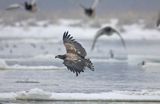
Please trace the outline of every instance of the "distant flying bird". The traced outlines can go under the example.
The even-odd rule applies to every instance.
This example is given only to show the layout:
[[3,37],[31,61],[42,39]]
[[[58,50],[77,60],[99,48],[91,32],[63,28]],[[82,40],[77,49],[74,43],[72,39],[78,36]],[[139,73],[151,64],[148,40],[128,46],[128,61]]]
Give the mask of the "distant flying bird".
[[158,18],[156,24],[157,27],[160,28],[160,14],[159,12]]
[[94,0],[94,1],[91,7],[87,8],[84,6],[80,4],[80,5],[84,10],[85,15],[91,18],[94,17],[95,17],[96,13],[95,8],[96,10],[97,3],[98,5],[99,0]]
[[33,0],[30,2],[25,1],[23,4],[14,4],[10,5],[7,9],[6,7],[6,10],[12,10],[22,8],[23,8],[27,11],[32,12],[38,11],[37,10],[36,0]]
[[122,44],[124,47],[125,49],[126,47],[125,42],[123,38],[122,37],[119,32],[111,27],[107,26],[108,27],[105,27],[99,30],[96,34],[94,38],[94,39],[91,50],[93,50],[95,46],[96,42],[99,37],[103,35],[110,36],[111,36],[115,33],[120,37]]
[[63,64],[69,69],[67,70],[69,70],[74,73],[76,73],[76,76],[82,72],[84,72],[85,67],[87,67],[91,70],[94,71],[94,67],[91,61],[89,60],[91,59],[86,59],[85,57],[87,54],[84,48],[76,41],[73,38],[70,34],[67,33],[69,32],[64,32],[63,37],[63,43],[66,49],[67,53],[63,55],[58,55],[54,57],[57,58],[64,60]]

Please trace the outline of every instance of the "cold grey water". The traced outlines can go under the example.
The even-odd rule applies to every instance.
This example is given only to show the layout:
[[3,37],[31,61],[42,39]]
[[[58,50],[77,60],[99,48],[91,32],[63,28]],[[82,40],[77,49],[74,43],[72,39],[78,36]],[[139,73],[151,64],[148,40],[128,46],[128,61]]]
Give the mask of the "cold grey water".
[[[149,54],[152,47],[159,43],[158,41],[154,43],[150,44],[151,46],[146,49],[145,48],[144,44],[136,45],[142,43],[137,40],[135,46],[130,46],[131,43],[129,41],[128,44],[129,48],[126,50],[121,46],[120,41],[115,41],[115,46],[109,44],[110,42],[106,42],[102,40],[98,43],[99,49],[96,48],[92,53],[90,50],[90,43],[93,41],[87,40],[79,40],[86,48],[88,53],[88,57],[90,57],[95,67],[95,71],[91,71],[87,69],[76,78],[76,75],[65,68],[62,61],[54,58],[57,54],[61,53],[65,53],[65,50],[61,40],[58,42],[52,42],[54,40],[47,39],[51,42],[41,42],[36,43],[28,42],[26,43],[21,40],[16,40],[12,43],[13,40],[7,40],[0,45],[3,49],[0,55],[3,61],[1,59],[0,83],[1,81],[0,92],[10,92],[15,91],[13,92],[28,90],[34,88],[39,88],[47,91],[56,92],[78,92],[91,93],[96,92],[121,91],[137,91],[146,90],[150,91],[159,90],[160,82],[159,84],[160,75],[159,77],[160,72],[158,68],[156,70],[154,67],[150,69],[144,68],[149,64],[150,66],[150,61],[147,61],[149,58],[156,62],[158,59],[158,52],[152,55]],[[137,50],[140,52],[135,52],[134,55],[126,54],[126,51],[130,52],[130,47],[132,51],[134,47],[137,49],[143,47],[142,51],[141,49]],[[112,49],[113,46],[115,58],[110,58],[108,49]],[[141,65],[142,61],[146,61],[146,65],[143,66]],[[109,45],[107,46],[102,46],[104,43]],[[159,48],[158,46],[154,48]]]
[[[62,93],[84,93],[88,94],[95,93],[108,93],[110,92],[123,94],[123,93],[131,95],[159,95],[160,85],[159,57],[159,52],[152,49],[159,49],[160,47],[156,44],[159,44],[159,41],[145,40],[142,43],[142,40],[126,41],[127,45],[127,50],[123,48],[119,40],[101,40],[95,45],[99,46],[93,51],[90,50],[91,46],[92,40],[88,39],[75,39],[78,41],[85,47],[89,57],[92,61],[95,67],[95,71],[91,71],[86,69],[84,73],[81,73],[78,77],[65,68],[61,60],[54,59],[55,55],[62,53],[66,53],[61,38],[60,40],[51,38],[44,38],[46,39],[38,38],[29,38],[9,39],[3,38],[1,41],[1,50],[0,55],[1,59],[0,84],[0,92],[3,93],[18,92],[25,91],[29,91],[32,89],[39,89],[47,92]],[[55,104],[77,104],[82,103],[86,104],[91,103],[100,104],[107,103],[102,101],[93,101],[83,102],[71,101],[67,102],[61,101],[56,101]],[[16,104],[25,103],[34,104],[37,102],[18,101],[11,102]],[[113,50],[115,57],[111,59],[109,52],[111,49]],[[52,102],[38,102],[36,103],[47,104],[52,104]],[[140,64],[144,61],[147,63],[144,65]],[[7,104],[10,101],[6,101],[3,103]],[[112,102],[108,102],[109,104],[116,103]],[[151,46],[146,46],[146,43],[150,45]],[[120,102],[116,104],[121,104]]]

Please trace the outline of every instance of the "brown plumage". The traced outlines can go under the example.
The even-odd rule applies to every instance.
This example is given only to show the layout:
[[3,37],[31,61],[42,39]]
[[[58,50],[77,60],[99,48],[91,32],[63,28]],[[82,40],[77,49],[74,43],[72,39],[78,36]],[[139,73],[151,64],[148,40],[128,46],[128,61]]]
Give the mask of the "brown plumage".
[[63,43],[66,49],[67,53],[63,55],[58,55],[54,58],[58,58],[64,60],[63,64],[67,67],[67,69],[74,73],[76,73],[76,76],[82,72],[84,72],[85,67],[87,67],[93,71],[94,69],[94,67],[91,61],[89,60],[91,59],[87,59],[85,58],[87,54],[84,48],[76,41],[73,38],[70,34],[67,33],[69,32],[64,32],[63,37]]

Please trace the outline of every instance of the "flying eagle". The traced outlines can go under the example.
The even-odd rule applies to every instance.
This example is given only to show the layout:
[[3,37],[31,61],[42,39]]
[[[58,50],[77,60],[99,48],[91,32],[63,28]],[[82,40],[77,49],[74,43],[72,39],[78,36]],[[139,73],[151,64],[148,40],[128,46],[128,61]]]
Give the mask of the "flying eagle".
[[156,24],[157,27],[160,28],[160,14],[159,12],[158,18]]
[[96,15],[95,10],[97,5],[99,1],[100,0],[94,0],[94,1],[91,7],[87,8],[80,4],[80,5],[84,10],[85,15],[91,18],[91,17],[95,17],[95,13]]
[[98,31],[97,32],[94,38],[94,39],[91,50],[93,50],[95,46],[95,44],[98,38],[103,35],[110,36],[114,34],[115,33],[120,37],[122,44],[124,47],[125,49],[126,47],[125,42],[123,38],[122,37],[119,32],[111,27],[107,26],[108,27],[105,27],[101,29]]
[[76,76],[82,72],[84,72],[85,67],[87,67],[91,70],[94,71],[94,67],[91,61],[89,60],[91,59],[86,59],[85,57],[87,54],[84,48],[76,41],[73,38],[68,32],[64,32],[63,37],[63,43],[66,49],[66,51],[67,53],[63,55],[58,55],[54,57],[57,58],[64,60],[63,64],[67,67],[67,69],[74,73],[76,73]]
[[38,11],[37,10],[36,0],[32,0],[31,2],[27,2],[27,1],[22,4],[14,4],[10,5],[7,9],[6,7],[6,10],[12,10],[22,8],[23,8],[27,11],[32,12]]

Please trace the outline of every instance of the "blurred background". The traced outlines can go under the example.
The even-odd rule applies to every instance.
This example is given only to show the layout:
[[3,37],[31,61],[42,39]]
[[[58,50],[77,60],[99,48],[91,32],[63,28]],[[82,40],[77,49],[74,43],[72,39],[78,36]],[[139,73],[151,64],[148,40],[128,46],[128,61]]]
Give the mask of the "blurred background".
[[[97,6],[96,11],[96,17],[100,19],[105,19],[106,21],[112,18],[117,18],[122,20],[119,22],[124,22],[122,23],[137,21],[141,19],[146,20],[145,22],[146,22],[152,25],[156,22],[157,16],[159,12],[160,6],[159,8],[160,1],[158,0],[152,0],[154,1],[146,0],[140,0],[142,1],[136,0],[119,0],[121,1],[113,0],[100,0],[100,1]],[[80,4],[82,4],[86,7],[90,7],[92,5],[93,1],[94,0],[66,0],[58,0],[60,1],[52,0],[44,0],[46,1],[41,0],[37,0],[38,12],[32,14],[25,12],[22,9],[16,10],[16,13],[18,15],[13,15],[11,14],[15,14],[15,11],[13,13],[13,11],[8,13],[8,11],[6,12],[5,10],[9,5],[17,3],[22,3],[26,0],[1,0],[0,3],[1,14],[1,18],[3,18],[3,16],[8,15],[5,17],[7,20],[7,16],[9,18],[16,19],[16,17],[19,19],[25,19],[31,15],[37,19],[48,19],[53,21],[54,19],[63,18],[75,18],[82,19],[84,16],[82,8],[81,9]]]

